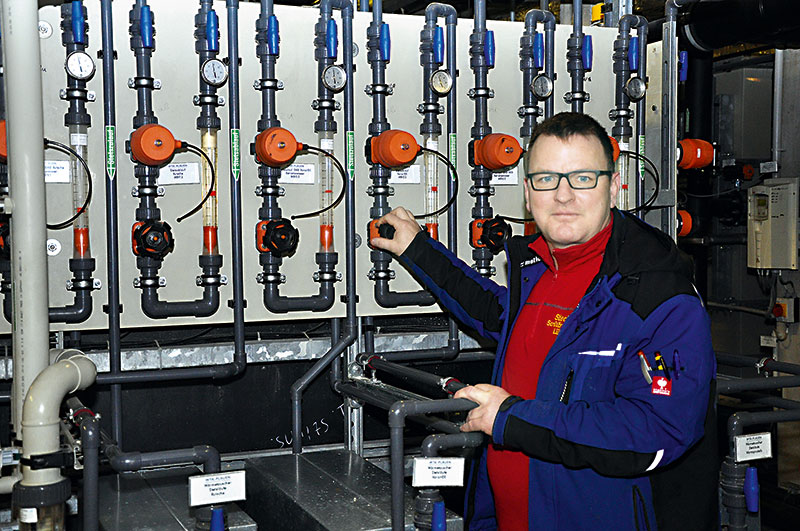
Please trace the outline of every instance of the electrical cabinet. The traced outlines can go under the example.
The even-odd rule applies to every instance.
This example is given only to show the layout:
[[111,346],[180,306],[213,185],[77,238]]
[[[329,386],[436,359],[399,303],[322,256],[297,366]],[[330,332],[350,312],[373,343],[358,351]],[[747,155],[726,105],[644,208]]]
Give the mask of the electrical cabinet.
[[751,187],[748,191],[748,224],[747,241],[748,267],[762,269],[797,269],[798,250],[797,245],[798,217],[798,183],[796,179],[781,178],[766,180],[763,184]]

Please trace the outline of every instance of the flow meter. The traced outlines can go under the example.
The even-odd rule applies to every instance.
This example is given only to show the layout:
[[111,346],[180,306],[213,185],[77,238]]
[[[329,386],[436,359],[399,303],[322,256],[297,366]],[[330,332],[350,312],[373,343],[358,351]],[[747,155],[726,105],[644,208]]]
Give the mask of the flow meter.
[[552,94],[554,86],[553,81],[551,78],[544,74],[538,74],[533,80],[531,84],[531,91],[536,98],[541,101],[549,98]]
[[323,70],[322,77],[322,83],[327,89],[337,93],[344,89],[347,79],[346,70],[340,65],[329,65]]
[[439,96],[444,96],[448,94],[452,88],[453,84],[453,80],[452,77],[448,71],[444,69],[439,69],[432,73],[429,80],[429,87]]
[[83,51],[74,51],[67,56],[65,63],[65,69],[68,75],[75,79],[82,81],[87,81],[95,74],[95,64],[89,54]]
[[216,58],[211,58],[204,62],[201,68],[201,76],[204,82],[210,85],[217,87],[222,86],[227,81],[228,75],[227,69],[222,61]]
[[638,77],[631,77],[627,82],[625,86],[625,91],[628,96],[630,100],[635,102],[641,100],[645,96],[646,90],[646,83],[642,78]]

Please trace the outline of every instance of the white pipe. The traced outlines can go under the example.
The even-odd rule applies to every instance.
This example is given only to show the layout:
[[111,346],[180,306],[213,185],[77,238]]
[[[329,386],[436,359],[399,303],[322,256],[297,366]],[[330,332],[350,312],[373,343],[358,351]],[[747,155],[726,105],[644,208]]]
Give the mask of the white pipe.
[[13,337],[13,377],[11,418],[15,434],[19,435],[23,401],[35,377],[48,366],[49,338],[48,303],[48,284],[46,254],[45,201],[42,92],[37,3],[30,0],[3,0],[2,5],[2,26],[8,141],[9,202],[13,208],[11,221],[12,249]]
[[0,478],[0,494],[12,494],[13,485],[18,482],[21,477],[18,468],[14,468],[12,475],[5,476]]
[[784,74],[784,50],[780,49],[776,49],[774,55],[773,94],[772,119],[772,160],[777,164],[777,171],[774,176],[779,178],[780,174],[781,148],[782,122],[782,115],[783,109],[782,105]]
[[[28,458],[33,455],[49,454],[58,451],[60,446],[60,406],[66,395],[86,388],[95,382],[97,371],[95,365],[85,354],[72,348],[63,352],[57,357],[61,360],[48,367],[38,375],[31,385],[25,399],[22,414],[22,425],[23,457]],[[35,470],[22,466],[22,484],[26,486],[50,485],[62,480],[59,468]]]

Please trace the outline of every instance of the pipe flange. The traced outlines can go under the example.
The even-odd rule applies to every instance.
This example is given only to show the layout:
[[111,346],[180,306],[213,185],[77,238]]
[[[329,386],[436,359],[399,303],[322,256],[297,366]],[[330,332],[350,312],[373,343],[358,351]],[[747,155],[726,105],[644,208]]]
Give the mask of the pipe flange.
[[165,190],[163,186],[138,186],[132,188],[131,193],[132,197],[163,197],[165,194]]
[[481,97],[490,98],[494,98],[495,94],[493,90],[487,87],[479,87],[475,88],[470,88],[467,94],[470,99],[473,99]]
[[193,96],[193,105],[198,106],[210,105],[216,107],[222,106],[225,102],[224,97],[213,94],[202,94]]
[[470,266],[477,272],[481,275],[487,277],[494,276],[496,273],[496,268],[493,266],[480,266],[476,263]]
[[394,90],[395,84],[368,84],[365,88],[365,93],[370,96],[377,94],[392,95]]
[[395,191],[392,186],[369,186],[367,189],[367,195],[371,197],[378,196],[394,196]]
[[434,113],[438,115],[444,114],[445,110],[444,106],[440,104],[436,103],[428,102],[423,102],[418,105],[417,110],[418,114],[423,114]]
[[314,99],[311,104],[312,110],[331,109],[337,111],[341,109],[341,104],[337,101],[330,99]]
[[534,105],[535,106],[522,106],[518,108],[517,114],[519,118],[523,118],[526,116],[531,116],[538,117],[542,116],[543,112],[539,107]]
[[162,277],[156,277],[148,278],[141,277],[133,279],[133,284],[134,288],[139,288],[164,287],[167,285],[166,278]]
[[462,383],[459,379],[454,377],[441,377],[438,383],[443,391],[449,394],[454,394],[450,391],[448,391],[447,386],[452,382]]
[[493,186],[485,187],[481,187],[471,186],[468,191],[468,193],[471,197],[484,196],[491,196],[495,195],[495,189]]
[[755,364],[756,371],[757,369],[757,374],[762,374],[762,371],[764,371],[766,366],[769,361],[774,361],[774,359],[769,357],[765,357],[761,359]]
[[276,273],[265,273],[261,272],[256,275],[256,281],[260,284],[266,285],[267,284],[275,284],[279,285],[285,283],[286,280],[285,275]]
[[565,93],[564,98],[565,103],[572,103],[573,101],[577,101],[590,102],[590,93],[583,91],[576,91],[570,92]]
[[61,89],[59,92],[59,98],[62,100],[76,100],[89,101],[89,91],[84,88],[70,88],[68,89]]
[[375,281],[378,280],[393,280],[397,274],[392,270],[376,270],[375,268],[371,268],[367,275],[369,280]]
[[95,286],[94,279],[88,278],[90,279],[71,279],[66,281],[66,291],[82,291],[100,289]]
[[609,111],[608,115],[610,120],[614,121],[619,118],[626,118],[631,119],[634,113],[629,109],[623,108],[614,108]]
[[337,282],[342,280],[342,274],[338,272],[332,271],[318,271],[313,273],[313,280],[320,283],[325,282]]
[[271,196],[276,197],[283,197],[285,194],[285,188],[278,186],[257,186],[255,189],[255,195],[261,197]]
[[146,76],[138,76],[133,78],[129,78],[127,84],[129,88],[133,89],[148,88],[152,90],[156,90],[160,89],[162,85],[161,80]]
[[218,274],[216,275],[198,275],[196,278],[196,285],[200,287],[213,286],[217,286],[226,285],[228,281],[227,276]]
[[65,502],[71,497],[71,485],[70,480],[66,478],[61,478],[63,479],[53,484],[37,486],[30,486],[22,485],[22,481],[14,484],[12,494],[13,505],[23,508],[37,508],[60,504]]
[[253,88],[260,91],[269,89],[272,90],[282,90],[284,87],[284,83],[277,79],[272,78],[270,79],[259,79],[255,80],[253,84]]

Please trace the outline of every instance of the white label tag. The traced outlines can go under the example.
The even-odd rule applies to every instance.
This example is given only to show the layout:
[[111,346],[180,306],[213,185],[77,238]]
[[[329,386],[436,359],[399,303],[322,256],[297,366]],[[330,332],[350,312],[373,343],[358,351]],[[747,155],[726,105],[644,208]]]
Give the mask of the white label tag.
[[734,436],[735,456],[737,462],[752,461],[750,460],[772,458],[771,435],[769,432]]
[[417,165],[412,165],[397,171],[393,170],[389,179],[389,184],[418,184],[421,182],[420,177],[420,167]]
[[19,521],[22,523],[38,523],[38,514],[36,508],[20,508],[19,513]]
[[74,133],[70,135],[70,141],[71,145],[88,145],[88,134]]
[[196,162],[185,162],[183,163],[172,163],[160,169],[157,181],[158,185],[189,184],[200,184],[200,164]]
[[199,475],[189,477],[189,484],[190,506],[194,506],[232,502],[246,499],[245,488],[245,470]]
[[330,138],[325,138],[320,140],[320,148],[327,151],[333,151],[335,143],[334,139]]
[[281,176],[278,180],[279,183],[284,184],[315,184],[315,164],[309,163],[295,163],[281,170]]
[[465,459],[456,457],[444,458],[440,457],[434,458],[419,457],[414,459],[413,464],[413,471],[412,486],[417,487],[463,486],[464,470]]
[[490,185],[517,185],[519,181],[518,180],[518,167],[516,166],[509,169],[503,171],[497,172],[493,172],[490,181]]
[[45,172],[45,183],[71,183],[70,174],[70,161],[52,160],[46,160],[44,168]]
[[762,347],[777,348],[777,338],[772,335],[760,335],[760,346]]
[[430,150],[437,151],[439,150],[439,144],[438,140],[428,139],[426,143],[425,147]]

